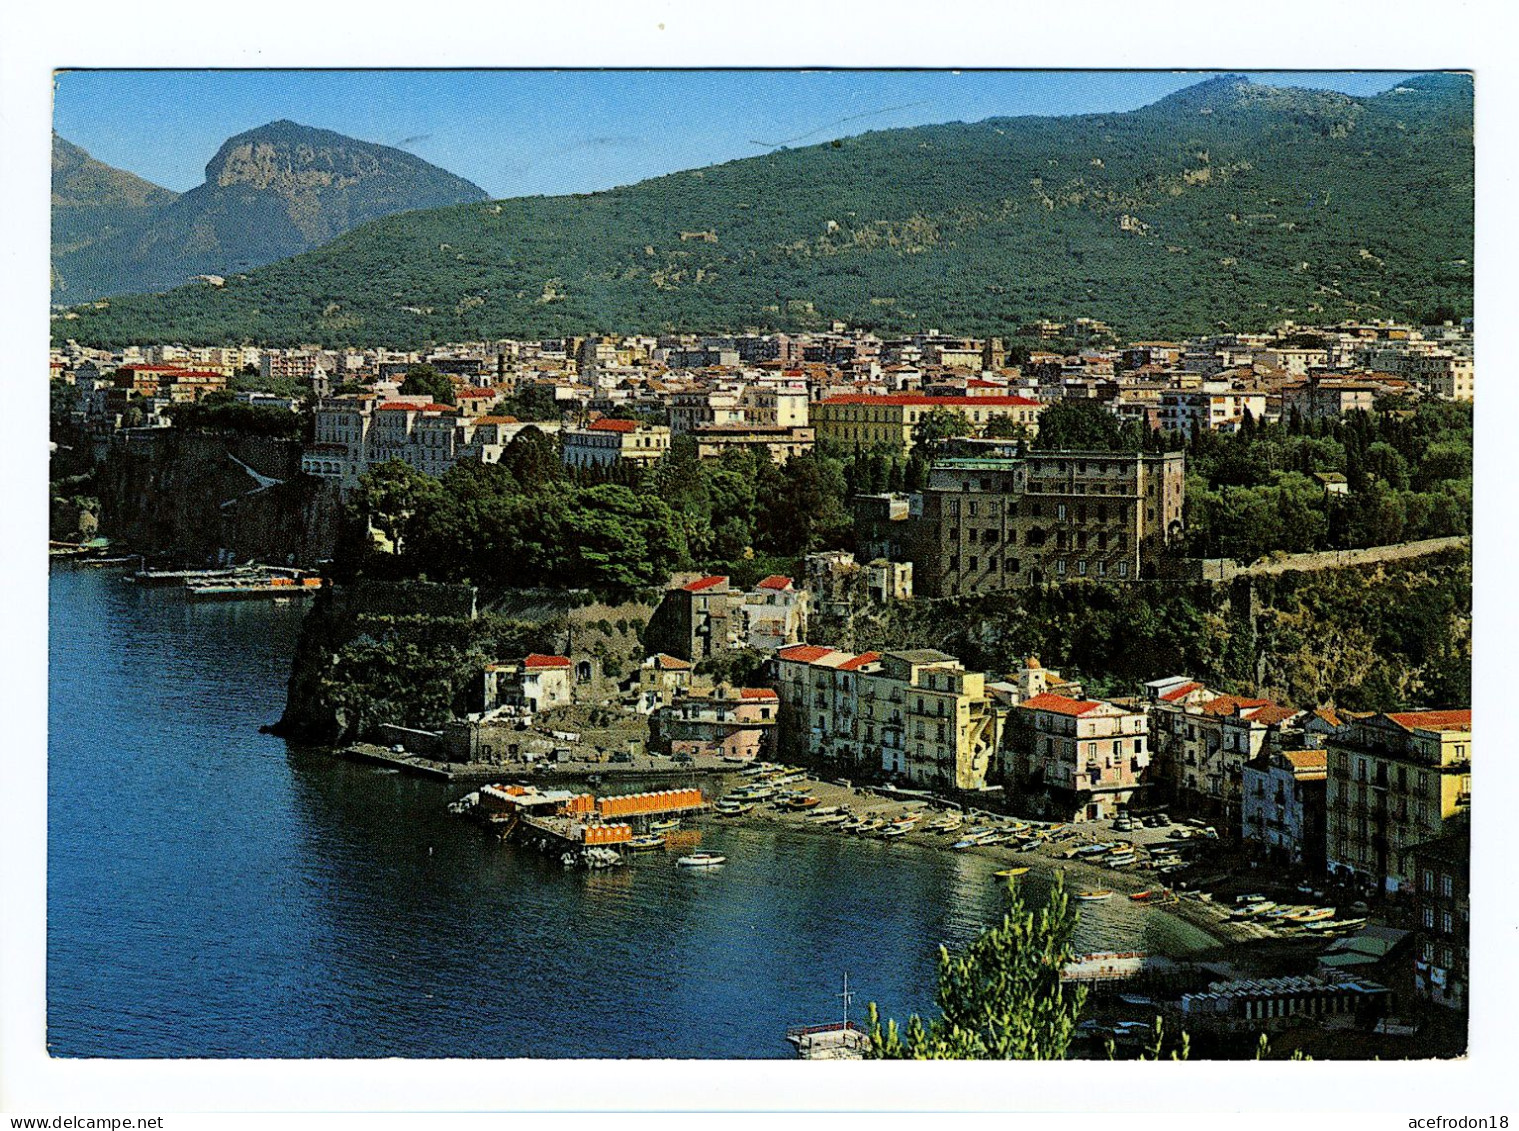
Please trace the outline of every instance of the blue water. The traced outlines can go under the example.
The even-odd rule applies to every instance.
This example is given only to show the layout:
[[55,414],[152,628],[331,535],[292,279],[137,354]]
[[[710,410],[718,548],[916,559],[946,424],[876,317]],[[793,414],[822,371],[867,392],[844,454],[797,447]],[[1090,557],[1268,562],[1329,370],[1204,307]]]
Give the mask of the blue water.
[[[913,847],[766,827],[706,827],[700,843],[730,857],[716,873],[685,873],[663,855],[606,873],[568,872],[528,851],[496,843],[443,807],[463,790],[296,751],[257,729],[278,716],[303,607],[247,603],[191,605],[173,591],[136,589],[116,574],[60,566],[51,574],[49,707],[48,1036],[54,1055],[121,1057],[787,1057],[786,1026],[836,1019],[840,977],[891,1017],[931,1008],[938,945],[961,946],[1001,912],[992,862]],[[1077,940],[1084,949],[1185,947],[1203,941],[1186,926],[1120,900],[1088,910]]]

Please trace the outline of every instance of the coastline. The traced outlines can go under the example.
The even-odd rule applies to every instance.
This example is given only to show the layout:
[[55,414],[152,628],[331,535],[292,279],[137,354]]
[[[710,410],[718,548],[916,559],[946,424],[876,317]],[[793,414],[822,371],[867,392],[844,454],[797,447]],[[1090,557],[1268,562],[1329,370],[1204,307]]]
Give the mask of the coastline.
[[[1104,840],[1105,829],[1095,825],[1089,829],[1079,827],[1078,835],[1062,842],[1057,852],[1044,848],[1024,853],[1006,845],[977,846],[961,851],[1004,866],[1026,866],[1046,877],[1064,872],[1070,893],[1092,889],[1110,889],[1115,899],[1164,885],[1155,877],[1139,870],[1110,868],[1061,855],[1072,846]],[[1178,919],[1206,935],[1213,943],[1205,952],[1228,948],[1240,943],[1270,937],[1259,928],[1224,918],[1210,903],[1186,897],[1148,908],[1151,912]],[[846,806],[855,814],[891,818],[913,810],[923,810],[926,803],[882,796],[863,789],[810,778],[797,785],[819,799],[819,807]],[[807,820],[807,813],[774,809],[766,801],[742,816],[720,816],[712,812],[699,818],[700,825],[723,824],[782,827],[822,836],[851,837],[834,826],[816,824]],[[960,835],[917,829],[899,839],[916,847],[947,853]]]

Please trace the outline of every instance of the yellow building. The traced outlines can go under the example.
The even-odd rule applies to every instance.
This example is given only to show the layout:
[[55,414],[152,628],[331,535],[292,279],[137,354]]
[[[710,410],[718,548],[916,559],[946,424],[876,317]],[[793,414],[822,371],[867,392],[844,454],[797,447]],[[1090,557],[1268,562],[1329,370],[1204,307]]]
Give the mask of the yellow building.
[[803,643],[776,652],[781,702],[782,750],[848,767],[875,767],[920,786],[973,790],[983,787],[1001,738],[1005,714],[986,693],[984,674],[967,671],[956,658],[933,650],[855,654]]
[[884,444],[909,451],[913,445],[913,430],[921,420],[936,409],[962,413],[979,432],[994,418],[1005,417],[1026,428],[1031,438],[1037,434],[1038,416],[1045,406],[1042,402],[1017,396],[935,396],[915,394],[894,394],[874,395],[850,394],[828,398],[812,406],[812,418],[818,441],[831,441],[850,447],[868,448]]
[[1327,808],[1327,856],[1330,873],[1351,874],[1391,892],[1412,887],[1408,851],[1449,831],[1448,824],[1469,807],[1472,736],[1470,710],[1378,714],[1353,721],[1325,741],[1328,761]]

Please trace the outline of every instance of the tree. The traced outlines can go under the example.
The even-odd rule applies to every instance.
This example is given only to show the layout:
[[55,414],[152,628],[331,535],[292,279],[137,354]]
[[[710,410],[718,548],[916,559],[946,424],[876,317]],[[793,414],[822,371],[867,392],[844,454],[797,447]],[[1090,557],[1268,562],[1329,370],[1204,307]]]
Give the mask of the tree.
[[1094,400],[1063,400],[1050,405],[1040,414],[1038,434],[1033,446],[1039,450],[1137,451],[1140,447],[1140,435],[1136,429],[1126,428],[1116,416]]
[[430,365],[411,365],[400,388],[401,395],[425,395],[430,397],[433,402],[451,405],[456,403],[455,388],[453,382]]
[[988,422],[983,433],[986,438],[1019,440],[1028,438],[1028,428],[1024,425],[1016,422],[1011,416],[993,416]]
[[915,446],[934,446],[947,439],[973,435],[976,430],[964,412],[942,408],[936,408],[921,417],[913,429],[913,441]]
[[1046,905],[1038,912],[1026,906],[1016,884],[1009,883],[1010,905],[1000,924],[986,930],[959,955],[941,947],[939,963],[938,1017],[928,1022],[913,1014],[904,1034],[893,1020],[883,1028],[874,1002],[869,1010],[870,1057],[882,1059],[1063,1059],[1073,1038],[1085,997],[1084,989],[1071,990],[1061,983],[1061,972],[1073,955],[1073,938],[1078,919],[1058,872]]

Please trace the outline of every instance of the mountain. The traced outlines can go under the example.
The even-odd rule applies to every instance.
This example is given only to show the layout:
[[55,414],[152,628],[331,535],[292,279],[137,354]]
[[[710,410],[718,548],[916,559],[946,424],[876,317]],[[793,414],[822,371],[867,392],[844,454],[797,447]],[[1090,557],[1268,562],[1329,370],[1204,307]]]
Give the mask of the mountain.
[[591,195],[522,198],[393,216],[360,228],[316,250],[211,288],[121,299],[54,325],[60,335],[100,344],[153,340],[420,345],[440,340],[629,331],[819,328],[836,319],[890,334],[932,327],[952,332],[1004,334],[1035,317],[1092,316],[1129,335],[1166,335],[1343,317],[1414,317],[1441,306],[1471,312],[1474,205],[1472,83],[1465,75],[1428,75],[1373,97],[1255,85],[1235,75],[1211,79],[1133,112],[996,119],[876,132],[679,173]]
[[[85,150],[54,134],[52,142],[51,250],[55,265],[60,258],[80,253],[88,247],[138,228],[161,208],[175,200],[178,194],[96,160]],[[55,272],[54,289],[61,294],[70,290]]]
[[[248,270],[312,249],[357,226],[397,212],[486,200],[480,188],[403,151],[282,120],[228,138],[206,167],[206,182],[176,198],[171,193],[144,220],[101,233],[82,247],[55,249],[55,301],[171,288],[202,274],[226,275]],[[89,191],[81,191],[80,200],[92,201]]]

